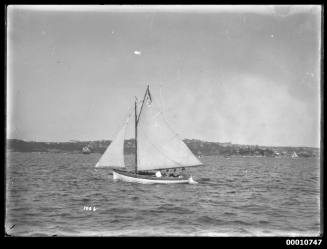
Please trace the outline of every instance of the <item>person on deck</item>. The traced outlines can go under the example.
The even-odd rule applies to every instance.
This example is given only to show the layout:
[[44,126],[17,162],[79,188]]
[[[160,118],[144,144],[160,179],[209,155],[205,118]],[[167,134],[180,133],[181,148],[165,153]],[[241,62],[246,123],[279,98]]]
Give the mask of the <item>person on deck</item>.
[[187,175],[184,167],[183,167],[181,172],[180,175],[181,178],[188,178],[188,175]]
[[174,175],[175,177],[174,172],[169,171],[168,176],[170,177],[174,177]]
[[176,171],[176,169],[174,169],[172,174],[171,175],[171,176],[176,177],[178,177],[178,175]]
[[163,178],[164,177],[168,177],[168,170],[163,170],[162,173]]

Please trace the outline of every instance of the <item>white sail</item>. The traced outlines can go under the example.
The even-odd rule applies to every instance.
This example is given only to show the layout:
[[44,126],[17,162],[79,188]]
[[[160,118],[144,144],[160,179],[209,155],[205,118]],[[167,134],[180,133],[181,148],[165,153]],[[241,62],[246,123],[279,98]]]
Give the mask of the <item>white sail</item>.
[[129,116],[127,120],[115,138],[108,147],[104,153],[95,166],[96,167],[117,167],[121,168],[125,167],[124,156],[124,141],[126,128],[128,124],[129,118]]
[[148,170],[170,168],[186,167],[200,165],[202,164],[193,154],[183,141],[177,137],[174,133],[168,126],[161,112],[158,107],[156,107],[154,102],[150,100],[147,95],[139,118],[138,125],[137,151],[138,153],[138,170]]
[[298,156],[295,151],[294,153],[293,151],[292,158],[297,158]]

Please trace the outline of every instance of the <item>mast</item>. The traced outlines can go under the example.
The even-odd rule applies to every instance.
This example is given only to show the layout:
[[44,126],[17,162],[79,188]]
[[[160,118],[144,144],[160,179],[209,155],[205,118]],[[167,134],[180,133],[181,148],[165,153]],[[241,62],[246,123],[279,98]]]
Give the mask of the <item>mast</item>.
[[135,96],[135,174],[137,174],[137,161],[138,163],[137,156],[137,125],[138,121],[137,114],[137,99]]
[[149,85],[147,85],[147,88],[143,98],[142,104],[140,109],[140,113],[139,113],[137,121],[139,119],[143,108],[143,106],[147,95],[147,93],[151,101],[152,101],[151,95],[149,89]]
[[143,99],[139,115],[138,113],[137,106],[137,97],[135,97],[135,174],[137,174],[138,159],[137,154],[137,129],[138,121],[142,111],[144,102],[148,93],[149,96],[151,101],[151,95],[149,91],[149,85],[148,85]]

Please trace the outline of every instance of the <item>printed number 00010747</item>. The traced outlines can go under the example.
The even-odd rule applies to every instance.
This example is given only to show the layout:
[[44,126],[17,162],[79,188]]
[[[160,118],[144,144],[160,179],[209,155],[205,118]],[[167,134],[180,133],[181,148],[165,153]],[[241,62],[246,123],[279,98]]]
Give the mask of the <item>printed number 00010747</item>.
[[287,239],[286,241],[286,245],[318,245],[319,247],[320,243],[321,245],[322,239]]

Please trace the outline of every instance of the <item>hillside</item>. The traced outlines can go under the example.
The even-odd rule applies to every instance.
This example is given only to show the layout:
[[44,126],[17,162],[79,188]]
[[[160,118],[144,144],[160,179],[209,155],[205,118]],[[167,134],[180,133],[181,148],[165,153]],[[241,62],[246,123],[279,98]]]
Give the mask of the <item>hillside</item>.
[[[247,156],[258,156],[281,157],[290,157],[295,152],[300,157],[318,157],[320,153],[319,148],[303,147],[275,147],[251,145],[241,145],[229,143],[209,142],[192,139],[185,139],[184,141],[193,153],[199,156],[212,155],[222,155],[227,157],[232,155]],[[55,142],[42,142],[26,141],[14,139],[7,139],[7,150],[18,152],[55,152],[82,153],[83,147],[88,147],[91,153],[103,153],[111,142],[110,140],[86,141]],[[125,153],[130,154],[134,153],[135,144],[134,139],[125,140]]]

